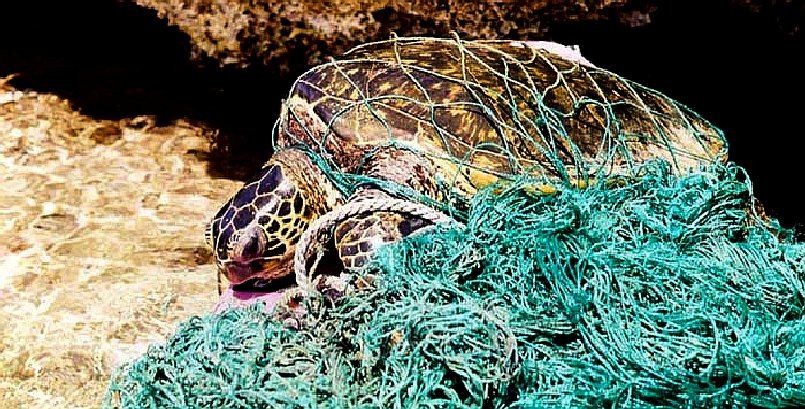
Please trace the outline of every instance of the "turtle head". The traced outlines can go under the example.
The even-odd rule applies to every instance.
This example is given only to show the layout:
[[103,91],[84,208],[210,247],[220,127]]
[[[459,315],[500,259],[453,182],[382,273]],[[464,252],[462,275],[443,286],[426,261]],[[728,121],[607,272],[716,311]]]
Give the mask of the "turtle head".
[[341,201],[340,195],[322,173],[305,154],[297,150],[286,150],[275,154],[252,180],[246,183],[218,212],[211,221],[206,232],[207,242],[211,246],[217,267],[234,286],[249,283],[258,288],[270,286],[274,282],[292,279],[292,265],[296,242],[310,223]]

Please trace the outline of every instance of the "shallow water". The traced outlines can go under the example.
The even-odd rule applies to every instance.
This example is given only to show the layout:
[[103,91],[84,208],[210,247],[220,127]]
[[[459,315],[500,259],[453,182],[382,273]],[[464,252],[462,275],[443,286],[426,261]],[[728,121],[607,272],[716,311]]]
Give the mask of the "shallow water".
[[211,311],[217,299],[217,279],[202,237],[206,221],[237,186],[239,182],[209,178],[201,156],[210,149],[208,136],[202,129],[181,122],[168,127],[154,127],[147,117],[131,121],[97,121],[73,111],[67,102],[54,96],[19,92],[0,82],[0,408],[98,407],[111,373],[122,364],[142,354],[151,343],[163,342],[186,317]]

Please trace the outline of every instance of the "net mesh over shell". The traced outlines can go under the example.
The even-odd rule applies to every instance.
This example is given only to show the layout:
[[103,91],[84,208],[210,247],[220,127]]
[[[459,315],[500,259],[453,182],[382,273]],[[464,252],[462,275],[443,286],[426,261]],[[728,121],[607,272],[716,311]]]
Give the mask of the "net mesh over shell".
[[[354,276],[345,294],[308,294],[306,324],[292,330],[258,306],[188,319],[165,344],[152,346],[146,354],[120,370],[112,380],[103,407],[138,408],[277,407],[300,408],[698,408],[776,408],[805,406],[805,244],[794,241],[792,232],[756,212],[750,181],[742,169],[715,156],[681,168],[673,153],[650,160],[621,161],[627,172],[595,172],[582,189],[570,179],[524,171],[479,188],[460,215],[465,227],[439,227],[381,248],[361,276]],[[330,138],[311,129],[293,142],[303,143],[347,193],[360,180],[360,159],[353,169],[336,160]],[[505,128],[538,144],[561,135],[568,113],[544,103],[545,88],[533,88],[535,108],[526,117],[541,133]],[[477,107],[501,126],[515,116],[503,118],[510,95],[502,92],[499,100],[477,99]],[[541,169],[569,169],[588,156],[545,153],[563,166],[545,165]],[[719,132],[703,137],[704,121],[701,126],[688,123],[689,135],[710,144]],[[392,137],[388,142],[433,154],[439,152]],[[609,141],[624,140],[623,128],[612,125]],[[402,195],[407,189],[387,181],[373,180]],[[613,159],[624,145],[602,144]],[[467,154],[441,157],[465,165]],[[391,110],[375,105],[380,117],[388,120]],[[604,110],[613,124],[617,118],[610,103]],[[565,180],[546,191],[544,181]],[[664,113],[650,109],[643,114],[660,118]],[[435,116],[421,116],[426,120],[439,127]],[[640,141],[656,135],[630,135]],[[467,79],[467,89],[479,85]]]
[[[585,185],[598,178],[614,174],[634,176],[638,165],[649,159],[664,159],[677,174],[726,158],[726,142],[721,131],[690,109],[656,91],[589,64],[574,49],[531,43],[496,41],[466,42],[448,39],[398,38],[357,47],[338,60],[314,68],[296,79],[275,129],[275,149],[298,148],[311,151],[318,164],[348,197],[360,184],[371,183],[399,196],[423,202],[452,211],[461,210],[462,200],[498,179],[520,174],[548,184]],[[424,157],[432,177],[426,183],[406,180]],[[410,152],[405,161],[387,158],[400,156],[400,152]]]

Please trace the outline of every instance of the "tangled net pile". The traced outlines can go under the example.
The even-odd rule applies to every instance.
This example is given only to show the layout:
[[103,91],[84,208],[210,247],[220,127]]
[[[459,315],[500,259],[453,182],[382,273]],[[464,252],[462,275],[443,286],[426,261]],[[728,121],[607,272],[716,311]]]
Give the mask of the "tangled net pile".
[[[628,175],[598,175],[583,189],[559,182],[553,194],[545,194],[538,178],[525,174],[478,191],[462,218],[465,227],[440,226],[381,248],[361,276],[353,276],[349,291],[336,299],[327,294],[309,294],[307,326],[290,330],[259,306],[189,319],[166,344],[155,346],[114,376],[104,401],[106,408],[244,408],[267,407],[310,408],[675,408],[802,407],[805,400],[805,246],[772,220],[756,214],[750,181],[739,166],[716,162],[680,175],[672,162],[654,159],[629,168]],[[543,115],[562,115],[544,109]]]
[[487,190],[475,199],[465,230],[436,230],[383,248],[370,270],[380,277],[376,287],[348,294],[334,305],[313,311],[319,324],[303,330],[286,329],[258,307],[189,319],[166,344],[154,347],[118,375],[110,386],[106,407],[140,408],[271,407],[312,408],[381,408],[458,407],[462,408],[735,407],[781,408],[805,406],[805,245],[782,240],[748,212],[750,191],[738,166],[717,166],[683,177],[671,176],[666,167],[647,164],[639,183],[616,187],[606,183],[583,190],[563,189],[553,196],[532,196],[528,184],[517,185],[499,195]]

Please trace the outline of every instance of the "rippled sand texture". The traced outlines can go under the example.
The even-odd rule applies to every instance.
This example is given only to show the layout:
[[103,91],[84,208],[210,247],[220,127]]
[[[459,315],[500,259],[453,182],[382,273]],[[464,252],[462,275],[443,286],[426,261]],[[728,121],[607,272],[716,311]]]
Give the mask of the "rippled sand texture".
[[144,118],[128,121],[96,121],[71,110],[67,102],[54,96],[14,91],[0,77],[0,408],[98,407],[110,375],[117,366],[143,353],[149,344],[163,341],[187,316],[209,311],[217,299],[216,278],[203,238],[204,223],[239,183],[209,178],[199,157],[209,150],[209,140],[200,129],[183,123],[157,129]]

